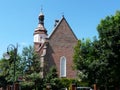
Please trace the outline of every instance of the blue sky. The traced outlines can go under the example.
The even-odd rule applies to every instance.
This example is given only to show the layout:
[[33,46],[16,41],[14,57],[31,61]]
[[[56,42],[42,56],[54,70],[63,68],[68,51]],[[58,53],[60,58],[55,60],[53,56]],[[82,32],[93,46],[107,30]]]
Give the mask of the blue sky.
[[17,42],[19,44],[18,51],[19,52],[21,52],[23,46],[33,45],[33,33],[38,24],[38,16],[41,10],[41,7],[43,7],[43,12],[45,16],[45,26],[48,31],[48,35],[49,34],[52,32],[54,24],[54,20],[57,19],[61,19],[61,18],[63,14],[71,27],[73,31],[76,35],[78,39],[86,38],[90,38],[91,40],[94,36],[98,36],[98,34],[96,28],[98,24],[99,24],[101,19],[103,19],[107,16],[110,15],[114,15],[117,10],[120,10],[120,0],[1,0],[0,3],[0,48],[0,57],[2,57],[2,55],[5,51],[6,53],[7,46],[10,44],[16,45]]

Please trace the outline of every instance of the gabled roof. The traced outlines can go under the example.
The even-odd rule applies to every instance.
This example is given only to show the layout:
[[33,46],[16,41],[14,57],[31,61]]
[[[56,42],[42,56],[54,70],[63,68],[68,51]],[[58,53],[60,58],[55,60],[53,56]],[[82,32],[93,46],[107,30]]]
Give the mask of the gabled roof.
[[50,39],[54,33],[63,21],[63,19],[68,26],[76,39],[77,41],[77,38],[70,26],[66,20],[64,16],[62,16],[62,18],[54,28],[52,32],[49,36],[48,38]]

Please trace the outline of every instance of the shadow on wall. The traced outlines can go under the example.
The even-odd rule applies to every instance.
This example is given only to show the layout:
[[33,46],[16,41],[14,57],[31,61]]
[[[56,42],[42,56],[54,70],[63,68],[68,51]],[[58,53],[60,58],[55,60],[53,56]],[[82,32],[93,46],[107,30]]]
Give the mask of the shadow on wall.
[[54,55],[54,52],[50,44],[48,43],[47,47],[47,51],[45,52],[47,52],[45,58],[45,75],[48,73],[51,67],[56,66],[55,61],[54,63],[54,59],[52,55],[53,53]]

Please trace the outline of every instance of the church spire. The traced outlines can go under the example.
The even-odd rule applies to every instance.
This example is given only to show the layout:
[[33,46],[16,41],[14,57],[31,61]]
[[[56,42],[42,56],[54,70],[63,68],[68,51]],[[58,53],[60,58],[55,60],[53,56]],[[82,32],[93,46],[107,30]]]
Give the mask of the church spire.
[[[36,46],[36,43],[39,43],[40,45],[40,46],[46,41],[47,35],[47,31],[45,27],[44,26],[44,15],[42,11],[42,8],[41,11],[38,17],[39,22],[37,28],[35,30],[33,36],[34,34],[34,42]],[[38,45],[37,47],[39,47]]]
[[41,7],[41,11],[38,18],[39,20],[39,24],[42,24],[44,27],[44,15],[42,10],[43,10]]
[[46,34],[47,36],[47,31],[45,27],[44,26],[44,15],[42,11],[42,8],[41,11],[38,17],[39,23],[38,21],[38,26],[35,30],[34,34],[38,33],[40,34],[43,33],[41,34]]

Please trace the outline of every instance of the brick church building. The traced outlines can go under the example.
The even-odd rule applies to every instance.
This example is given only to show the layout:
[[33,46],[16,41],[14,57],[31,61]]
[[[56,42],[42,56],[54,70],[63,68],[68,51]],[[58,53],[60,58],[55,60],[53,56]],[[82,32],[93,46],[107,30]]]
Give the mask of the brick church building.
[[44,77],[50,68],[50,67],[54,66],[58,69],[57,70],[59,77],[74,78],[76,77],[76,71],[74,71],[72,67],[73,63],[74,46],[75,46],[78,40],[65,18],[66,17],[62,16],[61,20],[55,20],[55,22],[54,29],[50,35],[47,34],[47,31],[44,25],[44,14],[42,13],[40,13],[39,18],[38,16],[39,21],[38,25],[34,32],[33,37],[34,35],[34,47],[36,52],[39,53],[40,57],[40,61],[41,63],[40,67],[42,68],[41,75],[43,77]]

